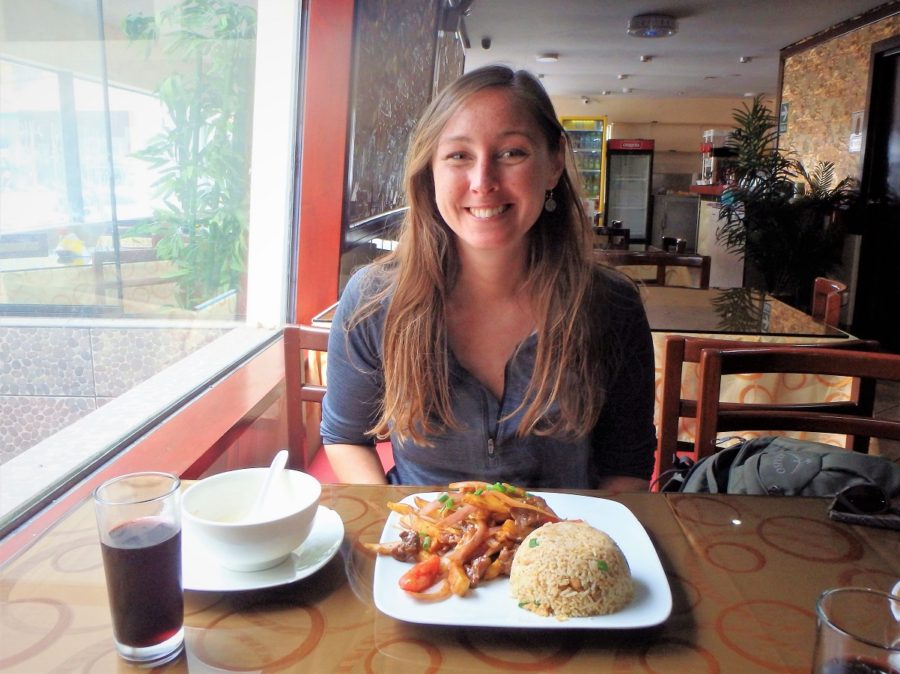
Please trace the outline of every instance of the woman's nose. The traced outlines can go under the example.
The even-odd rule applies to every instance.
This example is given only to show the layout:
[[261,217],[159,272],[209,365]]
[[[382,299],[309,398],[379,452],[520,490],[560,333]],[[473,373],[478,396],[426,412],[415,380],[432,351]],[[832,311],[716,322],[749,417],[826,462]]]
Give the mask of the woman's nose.
[[470,182],[471,189],[476,192],[486,192],[491,191],[497,188],[498,181],[495,163],[488,158],[476,161],[471,171]]

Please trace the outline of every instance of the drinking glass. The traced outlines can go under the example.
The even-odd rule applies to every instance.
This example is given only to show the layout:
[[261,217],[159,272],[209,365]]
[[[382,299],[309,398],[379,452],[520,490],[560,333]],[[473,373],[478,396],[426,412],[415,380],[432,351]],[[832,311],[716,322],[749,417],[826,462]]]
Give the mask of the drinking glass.
[[180,479],[174,475],[158,472],[142,472],[119,476],[103,483],[94,492],[95,511],[100,539],[116,648],[120,656],[126,660],[143,665],[163,664],[175,658],[183,648],[183,589],[182,585]]
[[817,633],[814,654],[813,674],[900,674],[900,596],[890,594],[872,589],[847,587],[828,590],[821,595],[817,602]]

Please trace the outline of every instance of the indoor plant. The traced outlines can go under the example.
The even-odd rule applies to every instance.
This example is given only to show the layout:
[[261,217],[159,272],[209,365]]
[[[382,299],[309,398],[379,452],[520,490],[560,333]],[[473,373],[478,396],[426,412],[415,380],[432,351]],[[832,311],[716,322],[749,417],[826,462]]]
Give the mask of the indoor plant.
[[777,120],[762,102],[761,97],[756,97],[751,105],[733,111],[736,128],[728,140],[728,146],[733,152],[734,182],[723,193],[717,238],[728,250],[738,252],[745,260],[747,285],[769,292],[800,308],[807,309],[815,277],[832,275],[840,265],[846,220],[843,216],[856,202],[858,193],[853,180],[846,178],[834,184],[834,165],[830,162],[819,162],[810,172],[788,152],[777,148]]
[[146,147],[134,154],[158,172],[155,195],[161,204],[144,230],[155,238],[158,258],[173,261],[179,305],[188,309],[240,286],[246,264],[250,129],[252,109],[256,9],[226,0],[185,0],[152,17],[130,15],[122,26],[129,39],[159,42],[167,55],[178,57],[185,66],[159,82],[156,93],[168,116],[166,126]]

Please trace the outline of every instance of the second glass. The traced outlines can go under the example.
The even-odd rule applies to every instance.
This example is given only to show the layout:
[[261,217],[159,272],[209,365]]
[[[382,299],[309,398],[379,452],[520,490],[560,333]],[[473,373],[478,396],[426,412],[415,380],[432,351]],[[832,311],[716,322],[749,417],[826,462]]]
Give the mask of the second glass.
[[863,588],[838,588],[823,592],[817,603],[817,633],[814,657],[813,674],[900,674],[900,597],[876,590]]

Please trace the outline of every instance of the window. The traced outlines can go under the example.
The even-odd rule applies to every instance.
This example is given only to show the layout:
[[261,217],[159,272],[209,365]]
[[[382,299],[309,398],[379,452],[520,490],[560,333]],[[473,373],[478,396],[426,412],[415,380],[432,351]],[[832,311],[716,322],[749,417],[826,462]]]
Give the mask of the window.
[[104,0],[97,3],[48,0],[8,0],[0,6],[0,378],[0,482],[4,483],[0,529],[81,471],[85,471],[276,334],[285,317],[299,70],[299,4],[264,0]]

